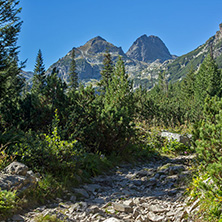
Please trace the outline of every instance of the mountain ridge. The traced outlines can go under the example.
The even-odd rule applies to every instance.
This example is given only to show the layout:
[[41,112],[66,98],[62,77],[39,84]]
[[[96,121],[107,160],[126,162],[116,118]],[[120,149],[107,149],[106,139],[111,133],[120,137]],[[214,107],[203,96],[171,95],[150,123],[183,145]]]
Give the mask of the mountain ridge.
[[[120,55],[125,63],[126,71],[132,79],[138,72],[142,72],[142,70],[146,68],[153,62],[159,59],[158,63],[163,59],[157,56],[153,58],[148,62],[142,60],[140,61],[132,56],[128,56],[122,49],[121,47],[117,47],[100,36],[96,36],[88,41],[83,45],[76,48],[74,46],[76,56],[75,59],[76,61],[77,71],[79,75],[79,79],[83,82],[87,82],[92,79],[99,80],[100,78],[100,71],[102,70],[104,55],[107,49],[111,55],[114,63],[116,62]],[[66,82],[68,78],[68,73],[69,67],[71,60],[71,49],[67,54],[56,62],[47,70],[47,74],[49,74],[55,66],[59,71],[59,76]],[[158,41],[161,41],[164,46],[164,50],[168,52],[170,58],[172,58],[168,50],[163,42],[157,37],[150,37],[153,38],[158,38]],[[146,48],[152,48],[152,43],[149,45],[144,44]],[[165,57],[164,61],[167,59]],[[151,49],[147,49],[148,51]]]
[[126,53],[126,55],[130,57],[131,58],[148,63],[151,63],[157,60],[158,59],[162,62],[167,61],[165,60],[173,59],[173,57],[170,53],[168,49],[161,39],[159,37],[152,35],[148,36],[145,34],[141,36],[132,44],[132,45]]
[[170,64],[165,67],[166,72],[169,76],[169,80],[176,81],[182,79],[191,69],[198,70],[205,57],[210,53],[212,53],[215,60],[219,68],[222,68],[222,22],[219,26],[219,31],[215,32],[217,33],[211,37],[204,43],[192,51],[177,58]]
[[[100,72],[103,66],[104,53],[108,49],[110,52],[113,62],[115,63],[120,55],[125,63],[126,70],[130,78],[134,80],[134,86],[135,88],[141,85],[146,88],[152,88],[156,83],[158,79],[158,74],[164,70],[168,76],[168,80],[174,82],[180,80],[193,68],[197,71],[206,56],[206,55],[212,51],[214,57],[219,67],[222,68],[222,24],[220,24],[219,29],[214,36],[210,37],[207,41],[195,49],[188,53],[178,57],[170,54],[169,51],[163,42],[160,44],[166,49],[162,51],[167,55],[164,59],[160,57],[146,62],[147,60],[143,57],[146,53],[139,52],[138,56],[142,57],[138,60],[134,52],[138,49],[137,44],[142,39],[146,42],[148,38],[154,40],[162,41],[159,37],[143,35],[138,38],[132,45],[126,53],[121,48],[110,43],[100,36],[91,39],[82,46],[75,48],[76,56],[75,58],[80,81],[84,84],[93,83],[99,80],[101,76]],[[59,71],[59,76],[62,80],[67,82],[69,66],[71,61],[71,50],[66,55],[50,66],[46,73],[46,74],[50,74],[53,68],[56,67]],[[31,76],[29,72],[27,76]],[[133,50],[136,44],[136,49]]]

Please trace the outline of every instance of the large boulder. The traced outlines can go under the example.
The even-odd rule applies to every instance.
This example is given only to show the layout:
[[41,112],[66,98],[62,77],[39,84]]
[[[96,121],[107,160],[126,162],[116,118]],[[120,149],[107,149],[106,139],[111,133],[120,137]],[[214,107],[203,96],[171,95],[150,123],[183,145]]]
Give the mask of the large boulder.
[[190,146],[191,141],[192,137],[192,135],[190,134],[183,135],[175,133],[173,133],[166,131],[164,131],[160,133],[161,137],[166,137],[169,141],[171,140],[175,140],[186,145]]
[[28,171],[28,167],[24,164],[14,161],[15,162],[13,162],[4,169],[3,172],[6,174],[17,175],[26,176],[26,175]]
[[14,161],[16,162],[13,162],[0,172],[0,189],[5,190],[16,190],[18,194],[19,193],[29,188],[36,186],[38,180],[35,174],[30,170],[29,170],[27,166],[21,163]]

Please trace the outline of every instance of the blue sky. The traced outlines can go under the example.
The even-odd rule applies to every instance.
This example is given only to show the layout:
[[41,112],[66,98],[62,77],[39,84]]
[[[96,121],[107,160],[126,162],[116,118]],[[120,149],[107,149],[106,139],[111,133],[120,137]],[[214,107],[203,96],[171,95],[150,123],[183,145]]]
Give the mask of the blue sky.
[[78,47],[93,37],[100,36],[117,46],[122,47],[125,53],[135,40],[143,34],[151,35],[155,35],[161,38],[168,48],[171,54],[180,55],[187,53],[202,44],[219,30],[219,24],[222,23],[222,0],[185,0],[120,0],[24,0],[20,0],[20,5],[23,9],[20,16],[23,21],[22,29],[19,35],[18,45],[21,47],[19,57],[21,61],[28,59],[25,70],[29,71],[33,71],[38,49],[42,50],[45,65],[46,69],[74,47]]

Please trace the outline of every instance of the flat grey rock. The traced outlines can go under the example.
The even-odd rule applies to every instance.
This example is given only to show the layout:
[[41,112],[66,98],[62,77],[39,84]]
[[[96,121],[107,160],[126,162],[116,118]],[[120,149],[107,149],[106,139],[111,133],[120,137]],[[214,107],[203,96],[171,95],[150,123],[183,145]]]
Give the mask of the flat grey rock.
[[110,218],[109,218],[103,221],[106,222],[120,222],[122,221],[113,217],[112,217]]

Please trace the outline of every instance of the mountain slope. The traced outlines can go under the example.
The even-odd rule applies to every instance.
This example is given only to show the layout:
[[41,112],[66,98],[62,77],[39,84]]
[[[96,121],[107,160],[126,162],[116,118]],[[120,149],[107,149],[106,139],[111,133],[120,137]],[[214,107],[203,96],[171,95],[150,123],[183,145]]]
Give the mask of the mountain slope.
[[160,63],[159,66],[155,66],[153,67],[150,65],[142,71],[143,77],[139,76],[139,78],[135,75],[134,81],[138,85],[142,85],[147,88],[151,88],[157,81],[158,77],[158,73],[165,70],[166,74],[169,78],[168,80],[174,82],[182,79],[191,69],[198,70],[205,57],[210,53],[212,53],[215,60],[219,68],[222,68],[222,24],[219,24],[219,31],[215,35],[210,38],[203,44],[194,50],[184,55],[180,56],[173,60],[168,60],[163,63]]
[[170,59],[173,59],[173,57],[170,53],[168,49],[159,37],[155,36],[152,35],[148,37],[147,35],[143,35],[137,39],[130,48],[126,54],[129,57],[136,60],[141,61],[148,63],[154,62],[154,61],[158,59],[161,62],[163,62]]
[[[102,68],[103,64],[102,63],[104,58],[104,54],[108,48],[114,62],[116,62],[119,56],[121,56],[125,64],[126,70],[130,77],[133,78],[139,73],[141,73],[144,69],[148,68],[150,64],[146,62],[142,59],[140,61],[129,54],[130,56],[124,53],[121,47],[118,47],[108,42],[100,36],[98,36],[88,41],[85,45],[75,48],[76,56],[75,58],[77,67],[77,71],[79,75],[79,79],[83,82],[87,82],[93,79],[100,80],[100,72]],[[59,75],[65,82],[68,78],[68,72],[71,59],[71,51],[66,55],[60,59],[49,68],[47,72],[49,74],[55,66],[59,71]],[[159,59],[158,64],[163,60],[167,58],[171,58],[172,56],[166,52],[169,52],[167,48],[163,46],[162,53],[160,48],[157,54],[156,52],[156,57],[150,60],[150,61],[154,60]],[[156,36],[154,42],[162,41]],[[150,45],[150,48],[157,50],[156,44],[155,47]]]
[[[118,56],[122,56],[126,66],[137,66],[136,62],[126,56],[121,47],[116,47],[99,36],[90,40],[84,45],[77,48],[74,48],[75,50],[76,57],[75,57],[77,69],[78,74],[81,81],[86,82],[92,79],[100,79],[100,72],[102,68],[102,64],[105,52],[108,49],[112,56],[113,61],[117,60]],[[59,71],[59,76],[66,82],[68,78],[68,72],[71,60],[71,50],[70,52],[51,66],[47,71],[49,74],[55,66]]]
[[[100,72],[103,65],[102,63],[106,49],[110,51],[113,61],[116,62],[119,55],[122,56],[126,67],[126,70],[130,78],[134,80],[134,87],[141,85],[147,88],[151,88],[157,81],[159,72],[165,70],[167,75],[169,76],[169,80],[174,82],[181,79],[192,69],[197,70],[200,65],[208,53],[212,53],[219,67],[222,68],[222,24],[220,24],[219,31],[202,45],[196,49],[186,54],[176,58],[176,56],[171,55],[163,42],[158,37],[152,36],[147,37],[146,35],[141,36],[135,41],[126,54],[123,51],[121,47],[118,47],[108,42],[104,39],[98,36],[88,41],[85,45],[75,48],[76,58],[75,58],[80,81],[85,83],[100,79]],[[48,69],[46,74],[50,74],[53,68],[56,67],[59,71],[59,76],[66,82],[68,78],[68,72],[71,60],[71,50],[69,53],[55,63]]]
[[219,28],[220,28],[218,32],[204,43],[204,44],[200,46],[196,49],[186,54],[175,59],[171,64],[167,65],[166,69],[167,73],[169,76],[169,80],[175,81],[182,78],[192,69],[197,70],[204,59],[208,53],[212,53],[214,58],[218,64],[219,68],[222,68],[222,24],[220,24]]

